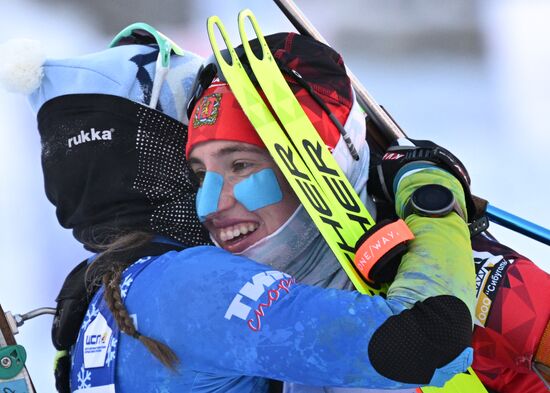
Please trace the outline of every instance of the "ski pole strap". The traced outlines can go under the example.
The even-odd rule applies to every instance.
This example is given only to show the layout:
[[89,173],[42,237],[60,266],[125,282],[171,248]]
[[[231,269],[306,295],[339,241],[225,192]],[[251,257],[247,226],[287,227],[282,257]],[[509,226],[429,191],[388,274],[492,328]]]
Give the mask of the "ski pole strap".
[[402,255],[407,251],[407,242],[414,239],[414,235],[402,218],[394,221],[388,220],[381,221],[369,229],[358,241],[356,245],[356,252],[354,261],[354,265],[365,279],[372,283],[379,282],[389,282],[394,278]]
[[487,216],[483,215],[478,218],[471,220],[471,221],[468,225],[469,230],[471,238],[488,229],[489,225],[489,220]]

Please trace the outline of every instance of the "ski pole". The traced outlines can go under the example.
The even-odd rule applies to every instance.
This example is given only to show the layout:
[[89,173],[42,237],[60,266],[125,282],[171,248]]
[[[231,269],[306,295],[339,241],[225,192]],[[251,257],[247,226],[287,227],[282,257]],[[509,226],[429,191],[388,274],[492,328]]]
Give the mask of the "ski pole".
[[18,327],[22,326],[24,323],[26,321],[42,315],[48,315],[46,314],[55,315],[56,313],[56,309],[51,307],[43,307],[28,312],[24,314],[17,314],[13,315],[10,311],[5,312],[5,317],[11,329],[13,335],[16,335],[18,332]]
[[[375,125],[381,130],[382,134],[388,145],[393,141],[400,138],[406,138],[405,134],[397,124],[381,106],[376,102],[349,68],[346,65],[346,70],[350,79],[353,88],[356,93],[357,99],[360,105],[371,118]],[[328,43],[292,0],[273,0],[297,30],[302,34],[313,38],[327,45]]]
[[[386,148],[392,141],[406,136],[404,132],[384,109],[370,95],[361,83],[346,66],[347,72],[360,105],[370,117],[380,133],[383,140],[387,142]],[[545,244],[550,245],[550,231],[545,228],[490,205],[487,206],[487,216],[490,221],[494,222]],[[296,29],[299,33],[313,38],[327,45],[328,43],[292,0],[273,0],[276,4]]]
[[541,242],[547,245],[550,245],[550,230],[507,212],[492,205],[488,205],[486,211],[487,216],[491,221],[510,229],[523,234],[533,239]]

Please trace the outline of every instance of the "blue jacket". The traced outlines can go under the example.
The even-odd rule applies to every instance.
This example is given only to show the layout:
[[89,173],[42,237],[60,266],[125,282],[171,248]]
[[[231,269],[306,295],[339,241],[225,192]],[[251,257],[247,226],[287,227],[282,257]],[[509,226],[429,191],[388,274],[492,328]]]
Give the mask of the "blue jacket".
[[[127,308],[141,333],[164,342],[174,350],[181,362],[175,374],[160,364],[137,339],[119,332],[102,300],[103,290],[98,291],[91,303],[74,350],[71,380],[72,392],[114,392],[128,392],[267,392],[267,378],[296,382],[314,386],[330,386],[394,388],[414,386],[382,376],[372,365],[369,344],[375,332],[391,317],[399,314],[408,307],[398,299],[366,296],[354,291],[326,289],[298,284],[292,277],[263,265],[214,247],[202,246],[140,260],[124,273],[121,286]],[[472,359],[462,353],[438,375],[444,380],[465,369]],[[84,363],[84,352],[90,357],[88,368]],[[135,267],[142,264],[141,271],[136,273]],[[442,382],[434,377],[434,383]]]

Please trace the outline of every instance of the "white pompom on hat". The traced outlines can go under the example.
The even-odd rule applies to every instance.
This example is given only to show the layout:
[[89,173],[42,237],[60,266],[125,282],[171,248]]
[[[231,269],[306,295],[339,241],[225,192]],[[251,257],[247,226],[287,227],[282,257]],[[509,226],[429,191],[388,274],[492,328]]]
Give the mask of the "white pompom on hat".
[[[123,40],[119,45],[91,54],[61,59],[45,58],[39,44],[23,40],[13,41],[4,45],[0,65],[3,85],[13,91],[26,94],[30,105],[37,114],[37,126],[41,141],[41,160],[46,196],[56,208],[56,215],[60,225],[73,230],[73,236],[92,251],[99,251],[97,245],[110,243],[113,237],[128,231],[141,230],[165,236],[186,245],[207,244],[208,238],[195,213],[195,186],[188,175],[189,170],[183,153],[187,134],[186,119],[186,104],[197,72],[204,59],[188,51],[163,51],[157,40],[138,41]],[[168,55],[167,61],[159,65],[159,54]]]
[[[159,51],[157,46],[136,44],[117,46],[98,52],[81,56],[61,59],[52,59],[46,58],[40,44],[34,41],[20,39],[6,42],[0,49],[4,59],[0,63],[0,83],[7,90],[27,95],[32,108],[37,113],[45,102],[59,96],[74,94],[101,94],[119,96],[144,105],[149,105],[155,77],[157,70],[156,63]],[[177,120],[188,123],[185,109],[196,73],[203,61],[201,57],[191,52],[183,51],[183,55],[173,55],[161,88],[156,109]]]
[[24,39],[15,39],[6,42],[0,45],[0,53],[2,53],[2,62],[0,62],[0,84],[8,91],[27,95],[31,93],[40,86],[43,75],[43,65],[46,59],[46,54],[39,41]]

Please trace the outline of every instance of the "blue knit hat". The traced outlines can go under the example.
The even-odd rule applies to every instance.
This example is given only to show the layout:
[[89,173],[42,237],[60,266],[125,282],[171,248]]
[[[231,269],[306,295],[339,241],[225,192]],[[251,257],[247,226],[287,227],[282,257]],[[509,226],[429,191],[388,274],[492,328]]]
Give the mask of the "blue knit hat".
[[4,85],[13,90],[28,94],[31,106],[37,113],[37,122],[42,144],[42,165],[46,195],[56,208],[57,221],[64,227],[72,229],[75,238],[94,251],[126,231],[138,230],[163,235],[189,246],[208,243],[207,233],[199,222],[194,208],[196,187],[191,180],[184,153],[187,134],[186,104],[197,72],[203,60],[198,56],[180,49],[148,25],[138,24],[124,30],[114,40],[111,48],[92,54],[69,59],[45,60],[27,44],[16,44],[19,55],[10,54],[0,65],[0,80],[3,73]]
[[[161,71],[167,71],[158,82],[160,89],[158,101],[153,108],[187,124],[186,105],[195,75],[203,60],[200,56],[181,49],[148,25],[141,23],[136,23],[123,30],[113,41],[111,48],[95,53],[77,57],[61,59],[45,59],[38,53],[40,49],[33,41],[18,40],[4,45],[3,51],[5,55],[0,66],[0,77],[8,90],[29,94],[29,101],[34,111],[38,112],[42,105],[49,100],[59,96],[71,94],[102,94],[119,96],[144,105],[150,104],[155,78]],[[135,37],[131,34],[144,29],[157,35],[157,41],[152,35]],[[161,43],[171,42],[168,48]],[[166,67],[162,67],[162,61]]]

